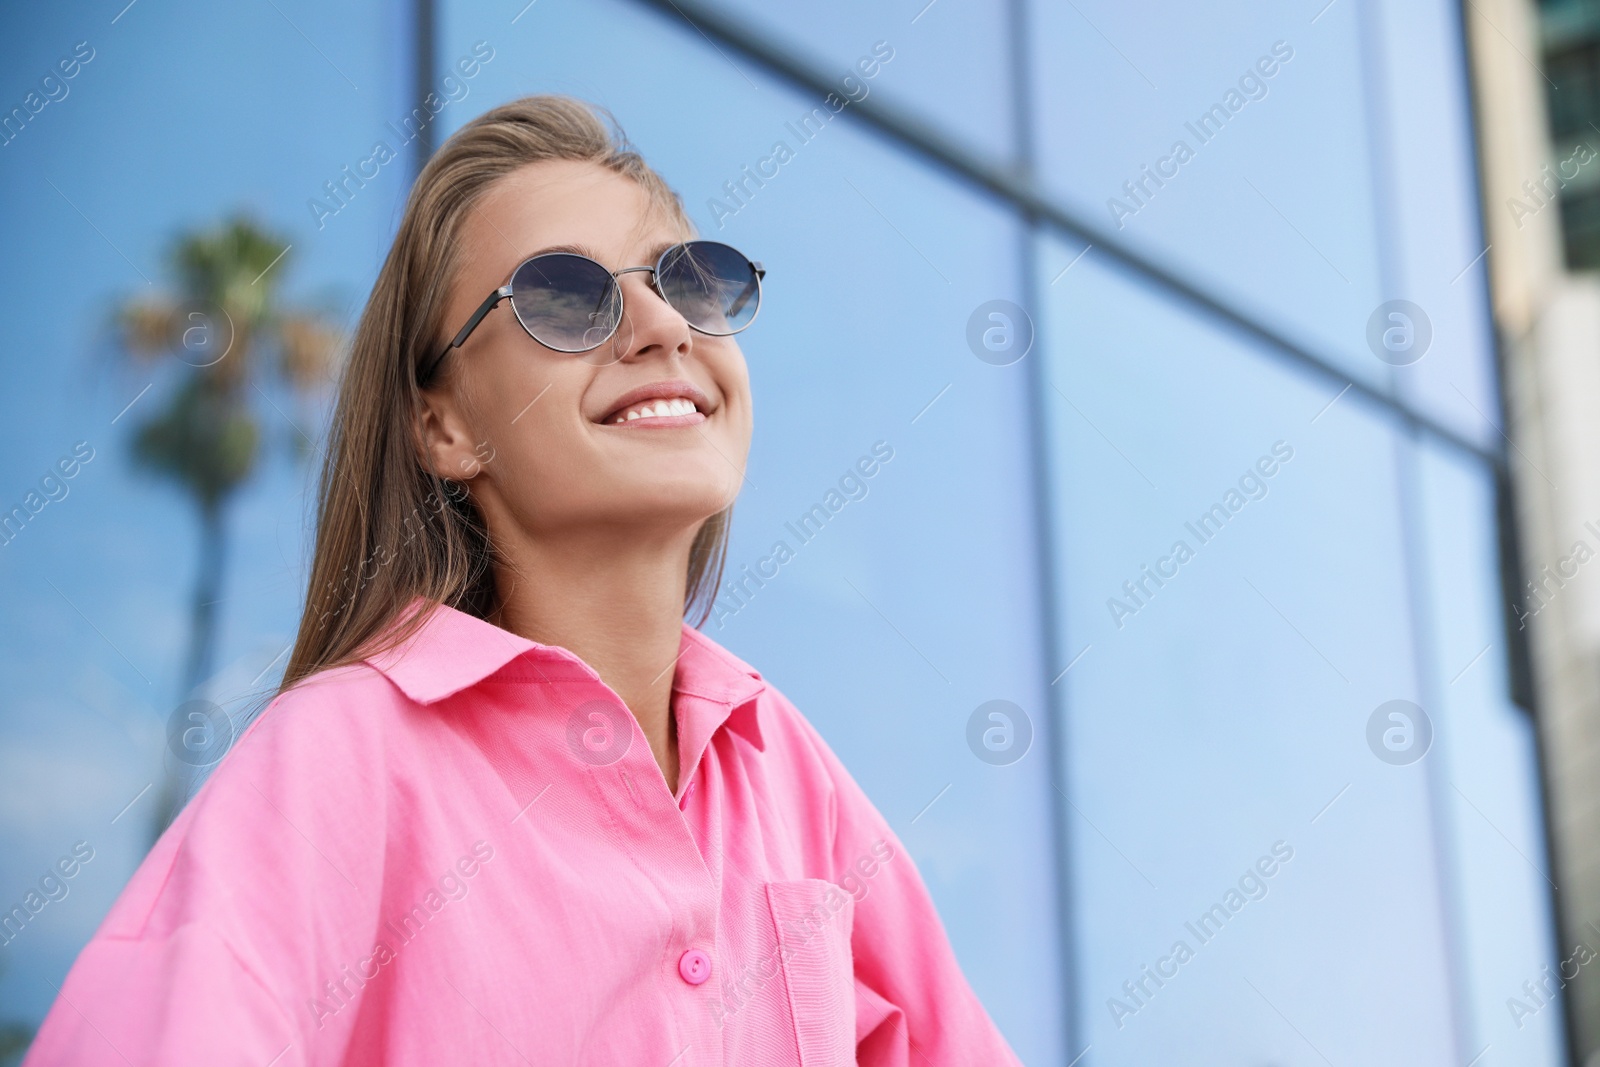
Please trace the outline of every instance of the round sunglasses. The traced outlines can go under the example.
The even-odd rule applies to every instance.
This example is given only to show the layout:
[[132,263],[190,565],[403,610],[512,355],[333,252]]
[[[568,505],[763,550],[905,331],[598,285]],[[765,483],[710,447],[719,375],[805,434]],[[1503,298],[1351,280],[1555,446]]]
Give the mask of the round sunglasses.
[[425,385],[451,350],[460,347],[489,312],[508,298],[522,329],[543,346],[563,353],[582,353],[602,346],[615,334],[623,319],[623,297],[617,279],[625,273],[648,272],[650,286],[697,331],[712,336],[730,336],[748,328],[759,310],[764,268],[727,244],[708,240],[694,240],[673,245],[662,251],[654,266],[631,267],[612,272],[590,257],[567,251],[544,252],[521,262],[512,273],[510,282],[490,293],[452,340],[421,372],[420,382]]

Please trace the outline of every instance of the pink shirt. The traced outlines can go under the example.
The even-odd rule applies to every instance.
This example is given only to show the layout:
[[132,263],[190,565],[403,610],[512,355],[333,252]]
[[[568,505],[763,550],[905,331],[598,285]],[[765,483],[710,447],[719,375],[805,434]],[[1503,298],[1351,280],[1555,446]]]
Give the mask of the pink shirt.
[[534,643],[456,610],[439,607],[407,646],[359,665],[319,673],[277,698],[252,725],[146,858],[70,972],[32,1047],[25,1067],[398,1064],[713,1065],[998,1065],[1019,1063],[964,980],[925,886],[900,841],[810,723],[757,672],[687,625],[673,683],[681,773],[674,798],[635,720],[598,676],[567,649]]

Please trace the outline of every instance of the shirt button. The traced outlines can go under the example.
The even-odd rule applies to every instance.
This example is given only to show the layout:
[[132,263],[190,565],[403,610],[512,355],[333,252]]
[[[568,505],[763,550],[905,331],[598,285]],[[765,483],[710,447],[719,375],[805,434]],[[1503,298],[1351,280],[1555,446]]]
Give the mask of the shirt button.
[[684,981],[692,985],[702,984],[709,978],[712,966],[711,957],[700,949],[689,949],[681,957],[679,963],[679,972]]

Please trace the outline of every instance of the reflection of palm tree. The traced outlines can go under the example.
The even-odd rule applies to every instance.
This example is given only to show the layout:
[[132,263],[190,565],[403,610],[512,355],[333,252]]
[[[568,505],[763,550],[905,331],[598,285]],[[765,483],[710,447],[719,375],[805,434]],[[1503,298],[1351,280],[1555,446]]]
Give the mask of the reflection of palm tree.
[[[148,360],[171,354],[190,366],[163,408],[138,427],[132,446],[136,464],[178,483],[196,503],[201,526],[199,568],[193,592],[189,654],[182,682],[185,696],[213,671],[226,542],[225,514],[231,497],[256,469],[260,431],[250,393],[264,352],[273,356],[278,375],[296,392],[305,392],[326,380],[336,349],[336,333],[322,316],[281,307],[276,286],[288,245],[241,216],[213,230],[181,234],[170,261],[177,289],[160,297],[131,301],[117,311],[122,347],[133,356]],[[156,833],[164,829],[184,801],[179,786],[168,777],[158,809]]]
[[[21,1061],[23,1055],[28,1049],[35,1034],[35,1027],[16,1021],[0,1023],[0,1067],[13,1067]],[[5,969],[5,959],[0,956],[0,973]]]
[[20,1063],[21,1055],[28,1049],[34,1035],[34,1028],[20,1023],[0,1024],[0,1065],[9,1065],[13,1063]]

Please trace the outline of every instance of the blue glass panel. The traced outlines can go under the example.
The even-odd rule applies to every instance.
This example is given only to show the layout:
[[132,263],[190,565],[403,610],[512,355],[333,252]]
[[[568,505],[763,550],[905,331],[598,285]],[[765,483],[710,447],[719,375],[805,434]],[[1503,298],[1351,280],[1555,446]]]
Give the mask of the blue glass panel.
[[1388,370],[1364,345],[1364,324],[1382,299],[1373,167],[1364,80],[1363,44],[1357,4],[1334,4],[1312,25],[1314,9],[1265,8],[1244,3],[1165,7],[1157,21],[1137,7],[1094,0],[1067,5],[1031,3],[1037,148],[1044,182],[1053,194],[1122,240],[1336,359],[1350,373],[1381,384]]
[[[1053,661],[1065,691],[1081,1040],[1100,1064],[1290,1062],[1455,1063],[1447,945],[1429,780],[1422,766],[1390,766],[1367,745],[1367,719],[1383,702],[1419,699],[1403,562],[1394,432],[1382,412],[1331,392],[1209,323],[1158,301],[1133,278],[1105,269],[1090,256],[1045,290],[1043,391],[1051,410],[1051,480],[1063,575],[1056,595],[1065,634]],[[1047,243],[1042,277],[1054,277],[1080,250]]]
[[[1014,64],[1009,63],[1007,3],[996,0],[956,4],[934,0],[899,0],[892,4],[864,4],[835,0],[819,3],[780,5],[752,0],[713,0],[715,6],[739,17],[786,52],[842,79],[853,72],[858,83],[844,85],[848,96],[881,94],[881,99],[987,155],[1003,159],[1013,151],[1011,95]],[[892,50],[893,59],[871,78],[863,78],[856,63],[872,54],[872,45],[881,40]]]
[[[1116,237],[1335,361],[1345,372],[1407,396],[1472,440],[1493,443],[1497,415],[1484,295],[1484,243],[1479,235],[1468,97],[1457,6],[1433,0],[1419,5],[1319,4],[1270,11],[1242,4],[1171,9],[1156,26],[1139,10],[1109,3],[1032,4],[1036,132],[1044,182],[1053,194]],[[1399,298],[1422,307],[1430,334],[1426,355],[1375,355],[1367,326],[1382,304]]]

